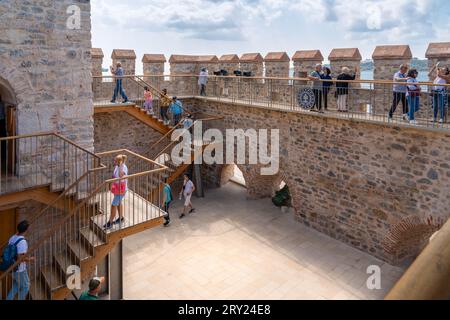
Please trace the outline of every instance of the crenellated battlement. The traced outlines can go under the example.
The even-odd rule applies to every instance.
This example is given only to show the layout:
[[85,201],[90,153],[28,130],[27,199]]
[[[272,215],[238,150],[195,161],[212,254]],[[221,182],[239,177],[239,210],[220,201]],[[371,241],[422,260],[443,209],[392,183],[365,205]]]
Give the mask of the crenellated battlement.
[[[324,63],[324,56],[320,50],[300,50],[295,52],[291,58],[287,52],[269,52],[264,56],[260,53],[226,54],[219,57],[215,55],[183,55],[173,54],[168,59],[162,54],[145,54],[142,58],[144,76],[160,76],[165,74],[176,75],[197,75],[204,66],[211,73],[222,70],[226,70],[230,76],[237,70],[243,72],[251,72],[251,76],[262,77],[291,77],[290,69],[292,65],[294,69],[294,77],[304,78],[313,70],[316,63]],[[409,45],[380,45],[375,48],[372,55],[374,62],[374,80],[391,80],[401,63],[411,63],[413,55]],[[362,57],[358,48],[336,48],[331,50],[328,56],[333,76],[337,76],[343,67],[347,67],[354,71],[356,67],[359,71]],[[430,43],[425,55],[429,60],[429,70],[432,71],[437,61],[450,66],[450,42],[445,43]],[[134,50],[113,49],[112,55],[113,63],[121,62],[127,75],[134,75],[136,68],[136,55]],[[102,49],[92,48],[91,52],[92,60],[92,72],[94,76],[101,75],[102,62],[104,57]],[[165,69],[167,60],[169,64],[169,70]],[[360,79],[360,71],[356,76]]]

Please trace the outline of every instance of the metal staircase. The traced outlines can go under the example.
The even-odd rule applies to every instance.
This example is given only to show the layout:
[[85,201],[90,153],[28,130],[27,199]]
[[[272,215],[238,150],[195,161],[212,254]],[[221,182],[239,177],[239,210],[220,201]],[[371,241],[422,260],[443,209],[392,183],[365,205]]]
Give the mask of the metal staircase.
[[[28,298],[34,300],[65,299],[74,288],[68,280],[70,273],[77,268],[80,272],[80,279],[84,280],[93,273],[95,267],[122,238],[162,224],[164,215],[158,199],[153,199],[153,189],[161,184],[163,174],[167,167],[127,150],[117,150],[95,155],[81,148],[76,152],[70,154],[65,150],[62,164],[52,159],[62,159],[55,155],[63,151],[58,148],[48,150],[48,157],[42,157],[42,162],[36,161],[40,156],[37,151],[31,153],[18,142],[33,137],[56,137],[54,142],[60,140],[59,136],[54,134],[45,134],[33,136],[8,138],[10,142],[20,146],[17,156],[20,163],[15,169],[2,171],[1,179],[4,183],[3,196],[10,196],[17,192],[29,191],[47,184],[51,190],[60,192],[58,196],[33,218],[27,236],[29,247],[27,257],[34,257],[35,260],[27,264],[30,285]],[[108,231],[103,228],[109,218],[111,201],[113,196],[110,190],[111,184],[127,179],[128,190],[123,202],[123,215],[126,220]],[[129,175],[121,179],[111,179],[114,157],[120,153],[128,156]],[[5,272],[0,275],[0,298],[4,299],[11,286],[14,269],[23,261],[19,260]],[[9,181],[15,181],[14,186],[8,185]],[[31,166],[36,169],[26,171]]]

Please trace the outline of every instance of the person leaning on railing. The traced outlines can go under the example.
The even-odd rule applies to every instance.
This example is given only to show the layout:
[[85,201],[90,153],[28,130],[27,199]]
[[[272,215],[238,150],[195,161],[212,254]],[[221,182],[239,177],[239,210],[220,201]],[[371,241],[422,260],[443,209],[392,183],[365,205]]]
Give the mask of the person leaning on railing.
[[447,97],[447,91],[444,85],[448,83],[446,79],[449,79],[450,75],[449,68],[446,67],[442,68],[437,68],[437,75],[433,83],[436,85],[432,88],[433,104],[434,122],[438,121],[438,113],[440,117],[439,122],[443,124],[446,114],[446,106],[445,108]]
[[419,73],[416,69],[410,69],[407,75],[408,78],[407,83],[407,100],[409,107],[409,112],[408,116],[411,124],[417,124],[417,121],[415,119],[415,113],[419,111],[420,107],[420,102],[421,88],[418,82],[417,78]]
[[356,79],[357,69],[358,68],[355,68],[355,72],[352,76],[350,73],[352,73],[348,67],[343,67],[341,73],[338,75],[337,80],[339,80],[336,84],[336,92],[338,112],[348,112],[347,103],[349,92],[349,83],[344,81],[351,81]]
[[162,91],[161,98],[160,107],[160,111],[161,121],[162,119],[167,126],[170,122],[170,120],[167,114],[170,104],[171,106],[172,100],[168,95],[167,93],[167,89],[163,89]]
[[[406,95],[407,90],[406,85],[398,84],[394,84],[393,89],[393,102],[390,110],[388,116],[389,120],[392,119],[398,105],[401,100],[403,113],[403,120],[407,119],[408,110],[408,106],[407,102]],[[407,74],[409,67],[407,64],[402,64],[399,69],[399,71],[394,74],[393,82],[404,82],[406,83],[408,79]]]

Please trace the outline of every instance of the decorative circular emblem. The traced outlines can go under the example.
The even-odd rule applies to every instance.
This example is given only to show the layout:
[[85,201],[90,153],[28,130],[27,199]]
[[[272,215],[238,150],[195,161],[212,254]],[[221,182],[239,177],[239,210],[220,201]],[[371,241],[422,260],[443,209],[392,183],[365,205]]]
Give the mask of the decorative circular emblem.
[[297,97],[298,103],[301,108],[309,110],[310,109],[314,107],[315,103],[315,98],[313,90],[309,88],[303,88],[299,90]]

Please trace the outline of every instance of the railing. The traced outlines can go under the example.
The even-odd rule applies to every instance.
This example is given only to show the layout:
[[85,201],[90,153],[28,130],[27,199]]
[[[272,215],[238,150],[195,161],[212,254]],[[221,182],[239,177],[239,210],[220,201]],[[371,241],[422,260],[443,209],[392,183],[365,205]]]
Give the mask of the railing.
[[[127,96],[129,102],[139,106],[157,119],[166,120],[171,124],[175,124],[174,116],[168,108],[165,113],[166,117],[164,118],[162,113],[161,104],[163,94],[162,90],[147,82],[143,76],[125,76],[121,78],[123,89]],[[112,95],[116,86],[116,78],[108,76],[104,77],[93,77],[94,101],[97,106],[108,106],[112,104],[112,102],[108,100],[108,95]],[[145,87],[152,93],[153,98],[151,103],[151,107],[146,105],[144,97]],[[183,112],[186,116],[191,113],[186,107],[182,106]],[[171,100],[174,95],[169,95],[165,97]],[[116,102],[120,103],[122,98],[119,96],[120,99],[116,100]]]
[[[52,299],[54,291],[64,287],[68,267],[73,266],[81,267],[85,261],[94,256],[96,247],[106,243],[109,233],[125,230],[160,217],[165,213],[160,209],[161,199],[152,199],[154,188],[161,188],[162,174],[167,168],[151,160],[127,150],[117,150],[99,154],[102,163],[98,167],[90,169],[68,188],[50,205],[41,212],[32,222],[27,235],[29,246],[27,257],[35,257],[34,261],[26,263],[31,285],[27,298],[40,299]],[[18,276],[14,271],[25,259],[21,259],[0,276],[0,297],[5,298],[12,285],[13,276]],[[117,179],[112,178],[114,166],[114,157],[119,154],[127,155],[128,175]],[[114,196],[111,192],[111,185],[119,183],[127,182],[127,191],[118,207],[111,206]],[[119,214],[125,219],[107,229],[104,228],[109,220],[112,209],[117,211],[117,215],[114,220],[119,219]],[[16,283],[23,284],[26,279],[16,279]]]
[[440,231],[433,237],[428,245],[405,273],[386,297],[386,300],[450,300],[450,218]]
[[43,133],[31,135],[0,138],[0,195],[22,191],[40,186],[50,186],[52,191],[64,190],[75,181],[89,169],[98,165],[96,156],[89,151],[79,146],[59,135],[54,133]]
[[[401,94],[394,94],[399,102],[393,117],[389,117],[394,98],[393,85],[405,86],[405,82],[395,83],[391,81],[369,80],[351,80],[345,81],[331,80],[318,80],[315,87],[310,79],[300,78],[248,77],[224,76],[209,76],[206,88],[206,98],[224,102],[239,103],[255,106],[288,111],[301,112],[318,109],[319,103],[314,103],[320,101],[322,105],[322,111],[340,117],[382,122],[387,122],[444,129],[449,129],[449,124],[447,123],[450,85],[439,85],[447,89],[439,92],[434,90],[435,85],[429,82],[424,82],[417,84],[422,90],[417,98],[408,98]],[[170,95],[175,95],[179,97],[199,97],[198,76],[190,75],[172,75],[170,76],[138,76],[158,90],[166,88]],[[414,119],[409,119],[410,113],[404,116],[407,110],[403,110],[402,103],[408,104],[408,99],[415,107],[410,110],[418,110],[414,112]],[[324,83],[331,83],[331,88],[324,90]],[[348,88],[341,88],[343,84],[348,84]],[[95,97],[100,94],[94,91]]]

